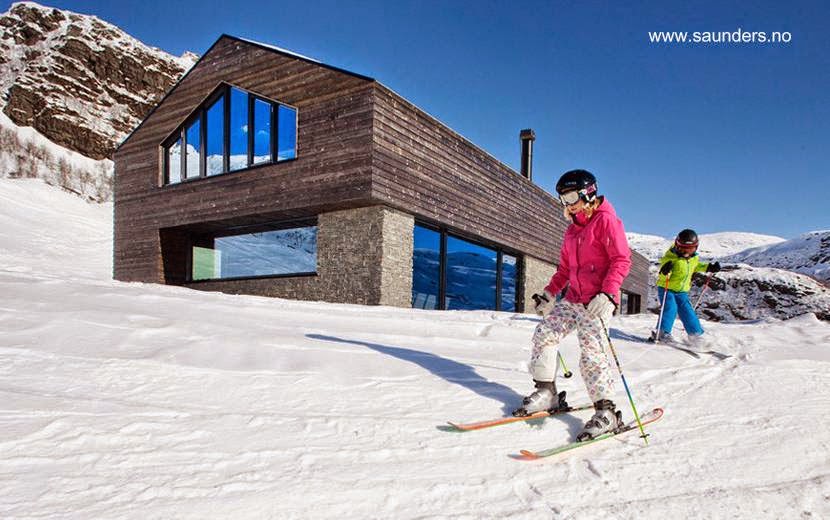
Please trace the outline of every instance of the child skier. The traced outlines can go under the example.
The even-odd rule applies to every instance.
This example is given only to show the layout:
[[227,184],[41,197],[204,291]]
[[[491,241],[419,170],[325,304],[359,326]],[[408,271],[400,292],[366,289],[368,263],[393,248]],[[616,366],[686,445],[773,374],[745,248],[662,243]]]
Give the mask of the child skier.
[[692,277],[695,272],[704,272],[717,273],[721,269],[719,262],[710,263],[700,262],[697,250],[699,243],[698,235],[691,229],[684,229],[677,236],[673,246],[668,249],[660,261],[660,267],[657,281],[658,299],[662,304],[661,311],[662,315],[658,320],[659,331],[653,331],[650,341],[656,341],[659,333],[659,341],[672,341],[671,333],[675,319],[678,314],[690,339],[697,338],[703,334],[703,329],[688,296]]
[[[608,200],[597,194],[597,181],[589,171],[573,170],[562,175],[556,186],[566,219],[571,222],[565,233],[557,270],[541,295],[534,295],[537,313],[545,317],[534,332],[530,368],[536,390],[524,399],[521,407],[514,411],[513,415],[524,416],[540,411],[567,407],[565,392],[557,393],[555,379],[558,369],[558,345],[565,336],[576,329],[581,350],[580,369],[596,412],[576,438],[579,442],[616,429],[622,424],[621,412],[617,412],[613,401],[615,377],[605,348],[607,340],[605,327],[618,305],[621,285],[631,268],[630,252],[622,223]],[[568,284],[565,298],[556,302],[556,296]]]

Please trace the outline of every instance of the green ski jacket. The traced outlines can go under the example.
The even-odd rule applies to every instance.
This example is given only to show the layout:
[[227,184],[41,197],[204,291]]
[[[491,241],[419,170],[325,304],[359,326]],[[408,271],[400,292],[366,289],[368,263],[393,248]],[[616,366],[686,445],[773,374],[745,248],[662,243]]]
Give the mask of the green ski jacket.
[[[689,292],[691,285],[692,275],[696,272],[705,272],[709,266],[709,262],[701,262],[697,253],[688,258],[684,258],[678,255],[672,246],[663,256],[660,261],[660,269],[666,263],[670,261],[673,263],[672,270],[669,274],[669,281],[668,290],[675,292]],[[666,287],[666,276],[659,273],[657,281],[657,287],[662,288]]]

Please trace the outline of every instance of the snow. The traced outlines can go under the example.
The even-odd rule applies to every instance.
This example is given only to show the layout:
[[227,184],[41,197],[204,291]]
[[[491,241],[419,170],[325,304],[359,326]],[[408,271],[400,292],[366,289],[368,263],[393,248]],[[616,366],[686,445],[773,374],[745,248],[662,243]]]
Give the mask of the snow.
[[[502,415],[531,387],[526,365],[535,316],[485,311],[431,311],[296,301],[193,291],[183,288],[111,281],[111,205],[93,205],[34,180],[0,179],[0,480],[0,518],[516,518],[520,519],[809,518],[830,518],[830,326],[809,314],[787,321],[768,319],[739,324],[705,323],[709,347],[732,355],[723,361],[623,339],[647,334],[656,319],[649,315],[613,318],[611,335],[639,411],[663,405],[666,416],[650,428],[649,446],[633,433],[536,463],[513,459],[518,450],[549,448],[572,438],[589,413],[462,434],[439,430],[446,420],[471,421]],[[575,404],[587,398],[578,376],[559,383]],[[569,336],[561,348],[571,371],[578,372],[576,339]],[[633,416],[620,384],[617,401],[629,421]]]
[[725,261],[746,263],[758,267],[777,267],[807,274],[825,282],[830,282],[830,230],[818,230],[803,234],[793,239],[766,245],[761,245],[738,252],[724,259]]
[[[699,247],[698,252],[703,259],[716,259],[741,252],[747,249],[781,243],[786,239],[775,236],[752,233],[730,231],[726,232],[699,234]],[[658,262],[667,249],[673,244],[674,237],[669,238],[639,233],[629,232],[626,233],[631,249],[636,251],[643,255],[652,262]]]

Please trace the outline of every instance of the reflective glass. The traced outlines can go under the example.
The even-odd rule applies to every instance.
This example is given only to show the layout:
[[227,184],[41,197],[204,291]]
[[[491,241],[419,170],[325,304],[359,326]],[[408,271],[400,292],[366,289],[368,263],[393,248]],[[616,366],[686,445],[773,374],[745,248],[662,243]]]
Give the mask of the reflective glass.
[[438,309],[439,297],[440,263],[440,233],[424,227],[415,225],[414,233],[412,304],[412,308],[429,309]]
[[500,311],[517,312],[516,297],[517,263],[517,258],[506,254],[502,254],[501,275],[501,284],[500,307]]
[[247,168],[248,166],[248,93],[231,87],[230,102],[230,171]]
[[449,310],[465,310],[484,309],[495,310],[496,305],[497,255],[496,251],[449,235],[447,239],[446,264],[446,285],[445,308]]
[[168,183],[172,184],[181,182],[181,159],[182,140],[180,137],[174,144],[169,147],[167,151],[168,163]]
[[224,169],[223,161],[224,149],[224,101],[225,97],[221,96],[207,111],[206,118],[206,174],[209,176],[222,173]]
[[254,124],[253,128],[254,134],[254,151],[253,164],[258,164],[272,161],[271,160],[271,104],[255,98],[254,103]]
[[186,145],[187,149],[185,167],[186,165],[186,178],[189,179],[199,177],[200,173],[200,146],[201,138],[200,129],[201,127],[199,119],[196,119],[186,131]]
[[278,151],[277,160],[283,160],[296,158],[296,128],[297,124],[296,115],[296,110],[286,106],[280,105],[278,109]]
[[192,251],[192,279],[197,280],[312,273],[316,272],[317,246],[317,226],[260,232],[214,238],[213,248],[194,247]]

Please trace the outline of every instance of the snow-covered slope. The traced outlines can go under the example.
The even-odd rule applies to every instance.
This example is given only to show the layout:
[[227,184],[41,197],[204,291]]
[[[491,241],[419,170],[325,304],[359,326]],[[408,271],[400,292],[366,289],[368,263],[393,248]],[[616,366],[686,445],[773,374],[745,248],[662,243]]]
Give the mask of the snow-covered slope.
[[[553,460],[526,462],[510,457],[520,449],[552,447],[573,437],[587,413],[466,434],[441,431],[444,420],[474,420],[505,414],[531,387],[526,365],[535,316],[483,311],[439,312],[305,302],[222,294],[111,280],[111,211],[107,206],[89,205],[75,197],[32,181],[0,180],[0,472],[1,518],[515,518],[519,519],[830,518],[830,414],[830,326],[808,315],[785,322],[766,320],[749,324],[706,323],[711,348],[733,355],[723,361],[632,341],[654,326],[650,315],[613,318],[611,335],[639,411],[665,406],[666,417],[652,427],[647,448],[636,433],[576,450]],[[576,338],[568,337],[561,350],[576,377],[559,382],[574,403],[587,399],[579,376]],[[633,417],[620,384],[616,396],[626,420]]]
[[750,248],[723,258],[724,262],[743,263],[758,267],[772,267],[794,271],[809,275],[825,282],[830,282],[830,230],[821,230],[803,234],[796,238],[782,242]]
[[[709,259],[717,259],[744,251],[750,248],[760,247],[785,242],[783,238],[775,236],[742,232],[720,232],[699,235],[700,246],[698,251],[702,258]],[[631,248],[640,253],[653,262],[657,262],[673,243],[674,238],[664,238],[659,236],[628,232],[626,234]]]

